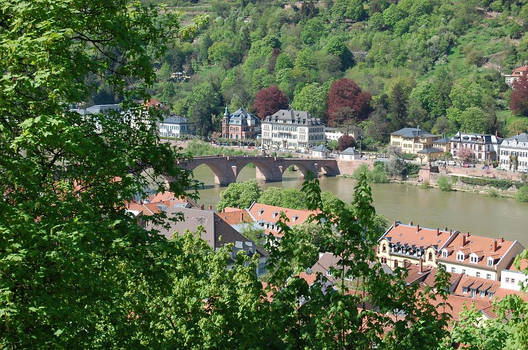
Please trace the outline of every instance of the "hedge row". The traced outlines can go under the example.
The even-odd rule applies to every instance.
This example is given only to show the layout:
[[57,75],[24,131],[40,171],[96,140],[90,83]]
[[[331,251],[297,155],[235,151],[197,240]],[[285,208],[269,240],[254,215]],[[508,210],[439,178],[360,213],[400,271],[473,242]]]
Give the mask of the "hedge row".
[[463,183],[471,185],[484,186],[489,186],[497,188],[502,190],[506,190],[511,187],[514,186],[519,189],[523,184],[519,182],[503,179],[493,179],[481,178],[463,177],[459,177],[459,180]]

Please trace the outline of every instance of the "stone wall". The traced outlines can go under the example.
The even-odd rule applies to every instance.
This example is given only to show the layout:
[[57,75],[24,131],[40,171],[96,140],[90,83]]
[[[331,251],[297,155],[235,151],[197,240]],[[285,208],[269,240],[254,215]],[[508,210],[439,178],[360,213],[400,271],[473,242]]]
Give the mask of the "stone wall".
[[368,169],[373,169],[373,161],[371,160],[337,160],[337,164],[339,171],[340,175],[352,175],[358,167],[362,164],[366,164],[370,168]]

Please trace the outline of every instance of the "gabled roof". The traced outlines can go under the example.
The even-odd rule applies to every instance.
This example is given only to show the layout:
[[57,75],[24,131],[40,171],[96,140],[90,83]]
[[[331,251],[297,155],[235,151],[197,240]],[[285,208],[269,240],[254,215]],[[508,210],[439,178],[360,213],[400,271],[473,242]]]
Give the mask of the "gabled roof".
[[354,148],[356,147],[349,147],[341,152],[339,153],[342,155],[357,155],[361,152],[359,152]]
[[328,152],[328,149],[323,145],[321,144],[317,146],[311,151],[320,152]]
[[380,240],[385,238],[394,244],[398,243],[404,245],[420,247],[426,248],[433,245],[438,250],[442,248],[448,241],[458,234],[458,231],[455,232],[437,229],[425,228],[418,225],[406,224],[395,222],[380,239]]
[[270,233],[279,237],[283,235],[273,228],[266,227],[266,224],[276,225],[280,219],[280,214],[284,213],[289,221],[285,223],[290,227],[300,225],[308,221],[309,217],[318,213],[317,211],[304,210],[298,209],[293,209],[281,207],[258,203],[253,203],[248,210],[254,221],[260,224],[264,225],[266,234]]
[[[438,260],[447,261],[453,263],[464,263],[470,265],[475,265],[482,268],[495,269],[496,265],[507,253],[513,244],[517,243],[517,241],[507,241],[503,239],[497,239],[467,234],[458,234],[446,247],[448,254],[447,258],[440,256]],[[470,263],[470,257],[471,253],[477,255],[478,259],[478,263]],[[457,260],[457,252],[460,251],[464,253],[464,261]],[[487,266],[487,261],[489,257],[493,258],[494,262],[492,266]]]
[[433,144],[446,144],[450,142],[450,140],[451,139],[443,137],[445,138],[441,138],[433,141]]
[[181,116],[173,115],[169,115],[163,119],[162,123],[167,124],[180,124],[189,123],[188,118]]
[[410,138],[419,137],[427,137],[436,136],[426,131],[419,128],[412,128],[406,127],[392,133],[391,135],[399,136],[404,137]]
[[528,133],[522,133],[518,135],[517,135],[504,139],[504,141],[509,141],[524,142],[528,142]]

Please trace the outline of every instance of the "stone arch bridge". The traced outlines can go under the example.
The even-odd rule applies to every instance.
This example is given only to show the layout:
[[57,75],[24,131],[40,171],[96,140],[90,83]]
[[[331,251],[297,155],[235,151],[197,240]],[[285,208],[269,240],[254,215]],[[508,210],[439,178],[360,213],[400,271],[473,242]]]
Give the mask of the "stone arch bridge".
[[249,164],[254,164],[256,168],[256,177],[257,181],[272,182],[282,181],[282,176],[285,170],[292,165],[296,167],[301,172],[303,177],[310,171],[316,176],[321,173],[331,177],[339,174],[339,168],[336,160],[332,159],[313,159],[272,157],[260,156],[201,156],[188,160],[180,161],[178,166],[191,171],[203,164],[207,165],[211,169],[214,174],[216,184],[223,186],[235,182],[242,169]]

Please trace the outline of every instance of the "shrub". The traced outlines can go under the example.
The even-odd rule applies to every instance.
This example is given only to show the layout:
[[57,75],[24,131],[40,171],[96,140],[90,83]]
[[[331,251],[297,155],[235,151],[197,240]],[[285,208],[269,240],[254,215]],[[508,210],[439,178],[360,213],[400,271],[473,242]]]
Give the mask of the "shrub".
[[362,164],[354,171],[353,176],[354,179],[359,180],[360,176],[364,173],[367,177],[367,179],[370,172],[367,165],[366,164]]
[[387,183],[388,181],[387,173],[383,164],[376,164],[373,170],[368,174],[368,178],[370,182],[377,183]]
[[420,187],[423,189],[428,189],[430,188],[430,184],[429,181],[424,181],[421,185]]
[[452,190],[452,186],[450,181],[448,177],[444,176],[440,176],[437,181],[438,186],[442,192],[443,191],[448,192]]
[[520,187],[515,197],[517,201],[522,202],[528,202],[528,185],[524,185]]
[[488,192],[488,195],[493,198],[497,198],[499,195],[499,194],[496,189],[491,188]]

